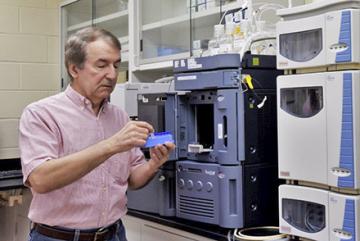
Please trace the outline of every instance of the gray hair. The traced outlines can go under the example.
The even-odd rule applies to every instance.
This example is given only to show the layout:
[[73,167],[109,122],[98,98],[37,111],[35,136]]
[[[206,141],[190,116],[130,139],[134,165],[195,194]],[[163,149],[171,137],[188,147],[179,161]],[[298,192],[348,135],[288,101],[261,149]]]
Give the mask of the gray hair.
[[95,27],[88,27],[78,31],[70,36],[67,41],[65,47],[65,65],[69,76],[72,82],[72,77],[69,72],[69,64],[73,64],[80,69],[84,68],[84,63],[86,59],[86,48],[89,43],[102,39],[120,51],[121,49],[121,45],[119,41],[116,36],[115,36],[110,32],[106,30]]

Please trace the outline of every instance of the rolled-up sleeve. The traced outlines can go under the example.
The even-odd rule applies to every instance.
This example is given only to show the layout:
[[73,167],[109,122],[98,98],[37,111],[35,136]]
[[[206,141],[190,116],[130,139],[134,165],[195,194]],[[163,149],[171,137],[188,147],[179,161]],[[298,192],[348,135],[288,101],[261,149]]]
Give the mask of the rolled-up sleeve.
[[59,130],[55,126],[51,117],[44,114],[28,107],[23,111],[20,121],[19,128],[19,143],[22,167],[23,177],[23,181],[25,185],[29,175],[33,170],[41,164],[48,160],[58,158],[59,154],[60,138]]
[[146,162],[146,160],[143,153],[140,149],[141,148],[132,148],[130,157],[131,155],[130,166],[131,170],[129,171],[132,171],[138,167],[140,165],[141,165]]

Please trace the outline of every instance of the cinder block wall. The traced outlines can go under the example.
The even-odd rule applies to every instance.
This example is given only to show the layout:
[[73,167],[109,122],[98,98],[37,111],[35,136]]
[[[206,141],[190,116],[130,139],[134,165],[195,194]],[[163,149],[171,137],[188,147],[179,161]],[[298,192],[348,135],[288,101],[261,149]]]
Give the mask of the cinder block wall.
[[[18,139],[18,121],[24,107],[30,103],[42,98],[56,93],[60,90],[59,53],[60,48],[59,43],[59,4],[62,0],[0,0],[0,166],[1,164],[1,159],[19,158]],[[30,225],[27,215],[29,205],[31,198],[31,194],[29,190],[23,189],[23,203],[21,206],[9,207],[0,207],[0,241],[22,241],[27,240]]]
[[24,107],[28,104],[34,101],[53,94],[60,90],[59,55],[59,4],[62,0],[0,0],[0,159],[19,158],[18,139],[18,121]]

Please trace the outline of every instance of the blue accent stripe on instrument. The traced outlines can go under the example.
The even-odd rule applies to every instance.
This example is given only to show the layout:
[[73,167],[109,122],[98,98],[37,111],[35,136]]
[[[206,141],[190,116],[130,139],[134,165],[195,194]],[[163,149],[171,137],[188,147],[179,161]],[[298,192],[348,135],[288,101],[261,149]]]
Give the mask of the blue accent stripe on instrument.
[[355,200],[347,199],[346,200],[344,214],[343,226],[342,229],[347,232],[349,232],[352,236],[352,238],[350,239],[341,239],[341,241],[356,241],[356,234],[355,229],[356,225],[355,221]]
[[339,44],[343,43],[347,45],[347,49],[336,54],[336,63],[351,62],[352,60],[352,55],[351,34],[351,11],[347,10],[342,12],[341,20],[341,24],[339,36]]
[[351,175],[346,177],[338,177],[338,187],[355,188],[354,169],[354,148],[353,125],[353,114],[352,91],[353,93],[352,86],[352,73],[343,73],[343,91],[342,114],[342,125],[341,134],[340,165],[339,167],[349,170],[351,173]]

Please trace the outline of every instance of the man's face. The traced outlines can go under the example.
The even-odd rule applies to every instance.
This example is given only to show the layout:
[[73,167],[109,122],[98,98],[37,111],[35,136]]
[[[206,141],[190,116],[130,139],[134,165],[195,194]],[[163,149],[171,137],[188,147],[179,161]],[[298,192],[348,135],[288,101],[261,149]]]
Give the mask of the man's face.
[[120,64],[120,51],[100,38],[99,40],[89,43],[86,48],[86,57],[83,68],[81,70],[75,66],[70,66],[70,71],[73,78],[72,87],[81,94],[92,102],[93,105],[98,105],[105,99],[109,97],[116,84],[118,73],[118,68]]

